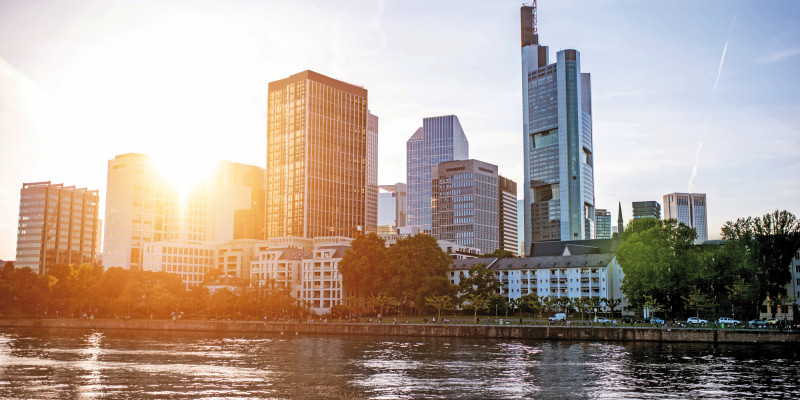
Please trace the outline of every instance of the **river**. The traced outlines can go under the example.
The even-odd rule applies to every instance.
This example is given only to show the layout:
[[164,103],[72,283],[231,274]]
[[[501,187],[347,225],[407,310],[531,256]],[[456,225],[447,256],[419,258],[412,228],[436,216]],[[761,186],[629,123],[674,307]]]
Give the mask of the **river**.
[[555,341],[394,337],[223,334],[200,332],[178,332],[60,329],[0,328],[0,398],[94,399],[99,398],[147,399],[156,398],[205,399],[244,398],[309,399],[381,399],[442,398],[465,399],[596,398],[800,398],[800,348],[784,345],[721,345],[670,343],[604,343]]

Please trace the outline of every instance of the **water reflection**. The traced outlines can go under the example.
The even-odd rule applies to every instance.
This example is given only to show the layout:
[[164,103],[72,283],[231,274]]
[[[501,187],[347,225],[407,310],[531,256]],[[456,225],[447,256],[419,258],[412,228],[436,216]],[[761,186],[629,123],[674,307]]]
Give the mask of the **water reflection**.
[[370,338],[354,336],[304,336],[222,335],[199,333],[0,329],[0,398],[320,398],[324,399],[473,398],[519,399],[536,398],[673,398],[800,397],[800,357],[795,347],[777,346],[723,346],[645,343],[639,344],[436,338]]

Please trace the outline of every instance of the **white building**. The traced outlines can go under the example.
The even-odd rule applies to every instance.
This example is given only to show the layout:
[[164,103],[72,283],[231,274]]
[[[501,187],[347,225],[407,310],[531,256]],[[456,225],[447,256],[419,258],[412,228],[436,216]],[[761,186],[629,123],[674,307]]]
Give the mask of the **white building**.
[[201,243],[179,242],[160,241],[147,243],[144,249],[142,269],[146,271],[163,272],[179,275],[186,287],[197,286],[203,282],[206,274],[214,265],[215,246],[213,244]]
[[300,299],[315,312],[320,314],[327,313],[333,305],[341,304],[342,298],[342,279],[339,269],[339,263],[350,246],[352,239],[345,237],[320,237],[314,239],[314,248],[312,254],[312,258],[303,260],[301,277],[302,287]]
[[260,240],[248,239],[239,239],[222,243],[215,246],[216,258],[215,266],[220,271],[222,276],[227,277],[237,277],[247,280],[251,279],[251,268],[257,256],[257,251],[269,242]]
[[250,266],[250,281],[252,286],[265,286],[276,285],[287,289],[294,298],[301,298],[302,282],[302,270],[303,260],[312,258],[314,239],[295,237],[270,238],[265,244],[260,244],[256,250],[255,257]]

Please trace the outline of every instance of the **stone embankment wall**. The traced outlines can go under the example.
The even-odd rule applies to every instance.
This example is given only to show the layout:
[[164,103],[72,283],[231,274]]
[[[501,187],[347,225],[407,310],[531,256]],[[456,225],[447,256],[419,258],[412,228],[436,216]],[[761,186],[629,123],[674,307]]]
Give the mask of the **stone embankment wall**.
[[610,327],[554,326],[507,326],[483,325],[379,324],[335,323],[276,323],[219,321],[189,321],[90,319],[0,319],[0,327],[18,327],[56,329],[66,328],[185,331],[206,331],[227,333],[310,334],[322,334],[384,336],[447,337],[599,341],[695,342],[702,343],[785,343],[800,344],[800,332],[770,332],[759,330],[670,329],[666,328]]

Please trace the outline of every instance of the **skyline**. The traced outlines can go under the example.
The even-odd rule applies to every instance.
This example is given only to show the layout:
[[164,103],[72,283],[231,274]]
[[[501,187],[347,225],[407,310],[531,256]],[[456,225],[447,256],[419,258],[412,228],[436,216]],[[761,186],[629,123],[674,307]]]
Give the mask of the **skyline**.
[[[24,182],[50,181],[100,190],[102,216],[105,204],[106,164],[118,154],[140,152],[177,163],[213,158],[265,167],[267,83],[308,69],[367,88],[372,112],[381,118],[379,136],[379,185],[405,181],[405,143],[425,117],[456,114],[471,145],[471,158],[498,165],[503,175],[522,183],[523,149],[519,49],[519,2],[488,5],[470,1],[444,4],[377,2],[367,7],[345,9],[302,2],[284,6],[245,3],[185,5],[179,3],[57,4],[14,2],[0,8],[0,36],[26,39],[0,41],[0,170],[0,185],[6,194],[0,199],[0,259],[14,259],[20,188]],[[791,24],[800,14],[800,5],[788,3],[707,2],[672,5],[628,1],[567,3],[539,1],[539,39],[550,47],[550,57],[563,48],[580,50],[582,69],[592,73],[596,207],[614,211],[621,200],[626,221],[632,219],[631,201],[657,200],[672,191],[708,194],[709,239],[718,238],[721,223],[741,217],[760,215],[778,208],[798,213],[800,201],[795,153],[800,147],[800,100],[790,98],[800,87],[797,71],[800,66],[800,28]],[[198,140],[216,134],[227,140]],[[174,157],[174,148],[193,153]],[[85,143],[99,142],[85,152]]]

